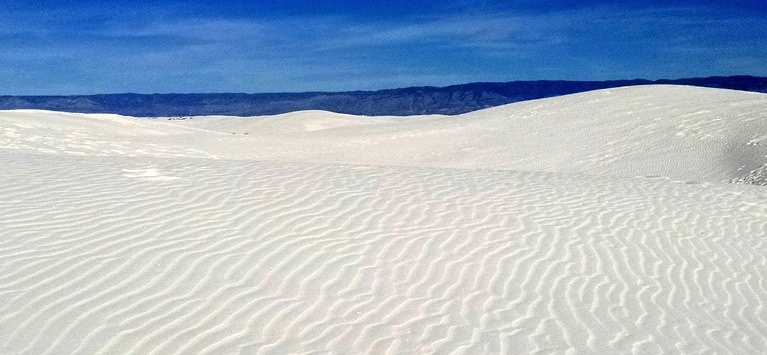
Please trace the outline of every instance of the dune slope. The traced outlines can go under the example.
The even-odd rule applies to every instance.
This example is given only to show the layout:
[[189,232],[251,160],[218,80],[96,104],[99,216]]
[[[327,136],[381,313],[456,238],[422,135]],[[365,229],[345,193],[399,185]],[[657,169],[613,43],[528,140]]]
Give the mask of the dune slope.
[[[671,87],[589,93],[480,111],[460,117],[370,118],[312,112],[248,119],[213,117],[176,121],[25,111],[0,112],[0,236],[0,353],[36,354],[85,353],[467,353],[658,353],[763,353],[767,351],[767,190],[761,186],[721,182],[759,174],[765,95]],[[745,171],[703,155],[727,148],[756,169]],[[699,94],[711,112],[681,118]],[[612,136],[594,142],[599,132],[644,131],[655,134]],[[632,102],[647,104],[648,113],[633,115]],[[656,156],[667,149],[692,158]],[[679,105],[659,99],[678,92]],[[628,101],[623,111],[611,95]],[[533,139],[545,127],[550,135]]]
[[238,160],[291,161],[377,165],[544,171],[627,177],[642,176],[664,176],[675,180],[715,182],[744,181],[759,184],[767,183],[767,94],[679,86],[657,85],[604,90],[508,105],[456,116],[364,117],[317,111],[296,112],[282,115],[250,118],[228,117],[201,117],[185,120],[166,120],[126,119],[120,116],[68,114],[39,111],[6,111],[0,118],[6,133],[0,136],[0,148],[11,148],[17,151],[86,155],[109,155],[187,157],[207,157]]

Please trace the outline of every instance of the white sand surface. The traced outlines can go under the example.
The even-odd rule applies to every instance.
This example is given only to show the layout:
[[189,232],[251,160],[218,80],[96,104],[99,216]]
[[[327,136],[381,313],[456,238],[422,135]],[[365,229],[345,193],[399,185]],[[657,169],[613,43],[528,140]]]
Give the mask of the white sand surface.
[[767,186],[767,151],[767,95],[679,86],[646,86],[605,90],[507,105],[458,116],[362,117],[312,111],[265,117],[197,117],[186,120],[150,119],[37,111],[0,111],[0,354],[131,354],[454,353],[708,353],[767,354]]

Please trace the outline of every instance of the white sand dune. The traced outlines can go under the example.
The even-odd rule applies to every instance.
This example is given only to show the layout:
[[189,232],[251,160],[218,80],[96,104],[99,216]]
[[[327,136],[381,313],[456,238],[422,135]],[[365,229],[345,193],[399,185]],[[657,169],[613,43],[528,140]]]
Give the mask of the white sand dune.
[[260,118],[200,117],[189,120],[142,119],[36,111],[3,111],[0,117],[0,354],[330,353],[706,353],[767,354],[767,186],[767,153],[767,95],[690,87],[650,86],[606,90],[515,104],[453,117],[359,117],[322,112],[303,112]]

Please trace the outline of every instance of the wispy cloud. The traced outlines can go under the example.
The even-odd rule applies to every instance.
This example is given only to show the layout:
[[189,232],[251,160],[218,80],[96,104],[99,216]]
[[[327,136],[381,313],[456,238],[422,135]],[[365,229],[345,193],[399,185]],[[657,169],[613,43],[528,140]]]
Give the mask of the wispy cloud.
[[634,8],[597,6],[585,8],[564,8],[554,11],[523,11],[495,6],[476,6],[465,12],[470,3],[453,6],[451,11],[383,17],[328,14],[281,15],[250,13],[239,16],[184,10],[182,4],[158,5],[150,9],[121,8],[119,13],[102,10],[53,9],[47,12],[32,9],[2,17],[0,21],[0,57],[6,69],[0,73],[0,80],[15,84],[19,91],[39,89],[34,80],[69,80],[67,90],[80,83],[81,91],[279,91],[365,89],[407,85],[445,85],[467,81],[492,81],[522,79],[595,79],[694,75],[718,68],[753,70],[754,58],[767,54],[765,29],[767,21],[759,16],[728,15],[697,7]]

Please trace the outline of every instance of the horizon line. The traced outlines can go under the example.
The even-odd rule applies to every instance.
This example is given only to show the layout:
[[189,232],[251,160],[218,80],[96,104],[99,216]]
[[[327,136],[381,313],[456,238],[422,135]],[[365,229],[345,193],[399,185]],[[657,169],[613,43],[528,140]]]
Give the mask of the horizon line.
[[673,78],[649,79],[642,78],[622,79],[595,80],[540,79],[536,80],[487,81],[467,82],[441,86],[435,85],[420,85],[364,90],[322,91],[278,91],[256,92],[237,92],[233,91],[229,92],[225,91],[217,92],[156,92],[152,93],[132,92],[119,92],[87,94],[31,95],[0,94],[0,97],[80,97],[126,95],[148,96],[159,95],[274,95],[297,94],[333,94],[356,93],[369,93],[413,89],[446,89],[463,86],[483,84],[487,85],[498,84],[521,83],[560,83],[564,82],[573,83],[599,83],[622,82],[642,82],[645,84],[657,83],[665,81],[670,81],[725,78],[742,78],[767,79],[767,76],[763,76],[746,74],[736,74],[734,75],[717,75]]

